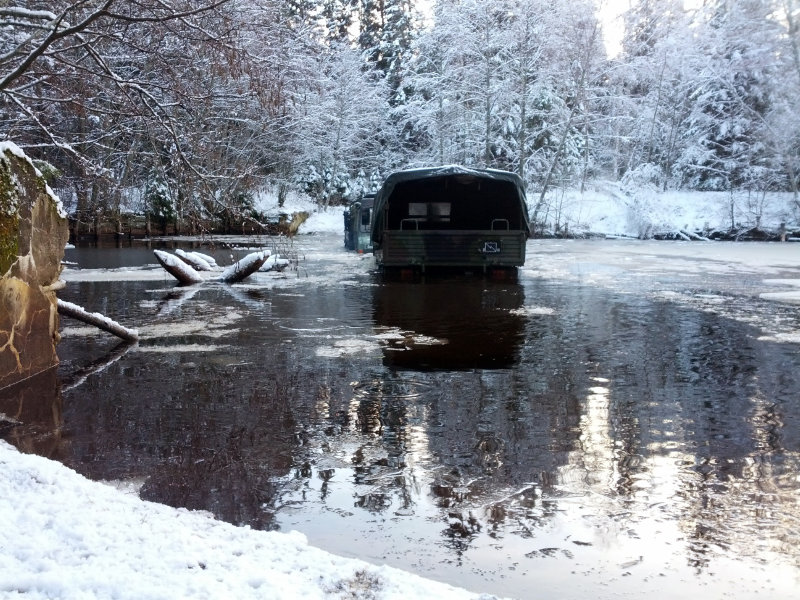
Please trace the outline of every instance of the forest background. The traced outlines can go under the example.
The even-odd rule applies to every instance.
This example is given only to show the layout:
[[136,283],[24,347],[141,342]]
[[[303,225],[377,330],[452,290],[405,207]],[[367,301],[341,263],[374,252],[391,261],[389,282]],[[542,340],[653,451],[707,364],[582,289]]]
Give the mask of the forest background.
[[640,191],[711,191],[743,195],[756,204],[768,193],[785,192],[796,223],[800,213],[800,0],[704,0],[685,7],[682,0],[632,0],[623,15],[624,29],[620,52],[607,54],[599,11],[604,0],[118,0],[12,0],[0,6],[0,138],[15,142],[33,157],[67,207],[76,232],[97,232],[104,223],[114,223],[118,233],[138,225],[181,233],[264,229],[268,216],[258,211],[257,196],[274,193],[280,206],[291,192],[309,195],[320,209],[346,203],[377,189],[385,176],[398,169],[451,163],[516,171],[526,182],[532,221],[543,228],[559,191],[581,191],[594,181],[612,181],[635,200]]

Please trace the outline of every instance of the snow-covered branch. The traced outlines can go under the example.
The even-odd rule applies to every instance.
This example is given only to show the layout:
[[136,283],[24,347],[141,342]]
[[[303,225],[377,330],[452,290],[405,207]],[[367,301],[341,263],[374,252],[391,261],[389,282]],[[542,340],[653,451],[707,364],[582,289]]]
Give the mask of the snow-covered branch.
[[121,325],[117,322],[99,313],[90,313],[82,307],[75,304],[58,299],[58,313],[95,326],[122,339],[133,343],[139,339],[139,335],[137,330],[128,328]]

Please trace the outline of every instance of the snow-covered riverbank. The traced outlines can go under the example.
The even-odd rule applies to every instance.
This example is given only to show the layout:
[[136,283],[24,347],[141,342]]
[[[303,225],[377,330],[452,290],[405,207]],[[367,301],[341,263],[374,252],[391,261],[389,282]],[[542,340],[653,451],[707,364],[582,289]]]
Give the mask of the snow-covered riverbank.
[[22,454],[0,440],[0,591],[1,598],[50,599],[155,599],[200,598],[219,599],[354,598],[397,599],[430,598],[488,598],[391,568],[374,566],[359,560],[338,557],[309,546],[302,534],[258,531],[221,522],[203,513],[182,510],[139,500],[137,496],[106,484],[89,481],[61,464],[36,456]]
[[[538,223],[545,223],[545,234],[639,237],[667,236],[682,231],[696,233],[727,232],[732,229],[744,231],[757,227],[771,233],[777,233],[783,223],[789,235],[800,230],[800,210],[790,193],[708,192],[676,191],[660,192],[644,189],[633,192],[617,183],[600,181],[589,184],[584,192],[573,190],[553,190],[537,213],[533,214],[539,198],[536,193],[528,192],[529,210]],[[301,227],[300,233],[341,232],[343,228],[342,207],[331,207],[324,211],[318,211],[312,202],[293,196],[282,210],[288,213],[305,211],[312,215]],[[277,202],[266,196],[261,199],[261,210],[278,215]]]

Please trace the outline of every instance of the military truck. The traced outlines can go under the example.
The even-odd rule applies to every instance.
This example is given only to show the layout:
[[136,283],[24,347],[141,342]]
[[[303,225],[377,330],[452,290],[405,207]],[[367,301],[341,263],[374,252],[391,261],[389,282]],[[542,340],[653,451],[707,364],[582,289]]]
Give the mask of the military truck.
[[424,272],[429,268],[448,267],[478,268],[484,271],[522,266],[525,260],[526,242],[531,233],[523,181],[519,176],[510,172],[487,169],[473,169],[452,165],[439,167],[399,171],[387,177],[374,200],[371,236],[376,263],[382,268],[411,268]]

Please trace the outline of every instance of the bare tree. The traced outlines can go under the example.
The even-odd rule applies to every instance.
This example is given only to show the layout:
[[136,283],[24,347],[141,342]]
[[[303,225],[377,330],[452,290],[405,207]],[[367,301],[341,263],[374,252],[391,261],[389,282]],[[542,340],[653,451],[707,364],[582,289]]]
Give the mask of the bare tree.
[[225,210],[229,199],[241,197],[240,190],[266,161],[259,149],[265,120],[276,118],[283,100],[270,61],[282,51],[258,39],[258,33],[272,34],[275,27],[289,27],[282,20],[279,1],[203,0],[53,0],[40,9],[34,3],[0,8],[0,27],[5,35],[0,41],[0,132],[35,154],[58,165],[71,178],[82,218],[91,220],[99,205],[107,207],[127,180],[145,188],[148,180],[163,182],[163,197],[175,214]]
[[217,9],[229,0],[210,0],[199,5],[188,0],[143,0],[134,2],[119,0],[56,0],[53,10],[33,10],[25,6],[8,6],[0,8],[0,26],[11,35],[2,40],[2,54],[0,58],[0,92],[7,107],[15,107],[18,115],[30,119],[52,145],[80,157],[80,153],[53,131],[39,115],[42,102],[61,103],[75,101],[70,86],[65,85],[65,79],[74,78],[86,84],[94,83],[106,92],[113,91],[117,100],[125,100],[168,128],[171,124],[153,83],[126,68],[107,53],[110,47],[131,49],[138,53],[149,53],[150,49],[138,45],[131,35],[144,31],[139,25],[160,25],[169,27],[171,22],[182,24],[202,39],[214,38],[195,19]]
[[586,7],[579,4],[575,7],[570,19],[564,26],[564,33],[567,68],[563,74],[566,95],[569,100],[569,111],[561,125],[562,129],[558,143],[541,187],[539,198],[531,216],[534,222],[545,201],[546,195],[561,161],[568,141],[575,133],[575,128],[579,120],[583,119],[584,136],[585,144],[582,152],[589,153],[588,132],[588,114],[590,98],[589,89],[595,82],[601,62],[597,58],[603,56],[600,46],[600,36],[599,25],[594,14],[585,12]]

